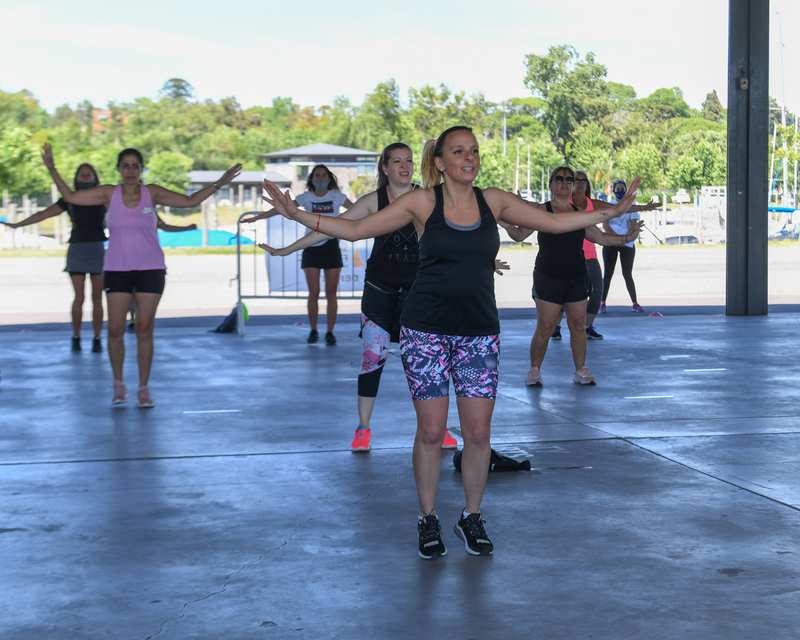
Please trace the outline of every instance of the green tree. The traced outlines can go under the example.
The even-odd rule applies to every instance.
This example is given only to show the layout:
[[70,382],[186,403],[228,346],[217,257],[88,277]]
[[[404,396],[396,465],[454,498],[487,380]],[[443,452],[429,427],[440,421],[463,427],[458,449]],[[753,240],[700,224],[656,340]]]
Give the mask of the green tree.
[[191,158],[179,152],[169,151],[155,153],[148,162],[147,183],[155,184],[184,194],[189,184],[189,173],[193,163]]
[[574,132],[583,122],[600,120],[610,112],[612,107],[606,75],[606,67],[597,62],[593,53],[589,53],[582,59],[571,45],[552,46],[544,56],[532,54],[526,55],[526,71],[525,84],[536,97],[542,98],[545,102],[543,121],[549,132],[552,140],[561,153],[566,153],[567,145],[574,140]]
[[39,141],[27,128],[16,126],[0,128],[0,183],[12,196],[31,195],[44,193],[48,191],[50,182],[49,177],[39,157]]
[[718,122],[722,120],[724,111],[716,90],[711,91],[713,92],[708,93],[702,105],[702,112],[703,118],[711,121]]
[[667,166],[667,175],[670,186],[674,188],[682,188],[696,190],[705,185],[717,185],[725,183],[727,166],[726,147],[726,138],[722,135],[709,132],[698,132],[691,134],[686,134],[678,138],[675,143],[676,153],[669,158]]
[[24,90],[13,93],[0,92],[0,127],[19,125],[32,131],[36,131],[46,126],[48,122],[48,114],[29,91]]
[[660,122],[671,118],[682,117],[688,117],[691,113],[688,105],[685,101],[681,89],[677,87],[663,88],[658,89],[645,98],[638,100],[636,104],[637,109],[644,115],[645,119],[651,122]]
[[632,109],[636,99],[636,91],[632,86],[616,82],[610,81],[607,83],[609,94],[609,98],[616,109]]
[[623,150],[617,162],[617,167],[622,177],[630,180],[636,176],[642,177],[641,190],[646,191],[658,190],[663,180],[664,171],[661,152],[653,143],[639,143]]
[[372,150],[379,150],[392,142],[401,141],[406,138],[405,125],[402,118],[402,107],[400,101],[399,87],[394,79],[379,83],[373,91],[367,95],[361,107],[357,109],[353,124],[353,141],[357,147]]
[[502,142],[496,139],[480,141],[480,149],[481,167],[475,184],[481,188],[495,187],[507,190],[512,190],[514,182],[514,159],[511,152],[504,156],[502,152]]
[[610,177],[610,173],[613,167],[611,139],[596,122],[591,122],[578,126],[574,131],[574,140],[568,144],[566,157],[570,165],[586,171],[592,182],[606,181]]
[[195,93],[194,89],[190,83],[184,79],[175,77],[167,80],[162,86],[159,92],[160,97],[176,101],[189,101],[195,98]]

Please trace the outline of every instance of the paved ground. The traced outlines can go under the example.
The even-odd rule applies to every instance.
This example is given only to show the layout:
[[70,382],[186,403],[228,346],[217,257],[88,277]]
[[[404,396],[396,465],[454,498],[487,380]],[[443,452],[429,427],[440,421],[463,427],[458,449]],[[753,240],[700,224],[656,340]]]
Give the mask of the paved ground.
[[783,313],[764,318],[728,318],[712,315],[603,318],[607,341],[590,344],[591,364],[601,383],[593,389],[571,385],[567,342],[552,345],[543,373],[546,386],[539,391],[523,388],[530,320],[504,319],[500,393],[493,426],[494,447],[533,460],[534,472],[492,475],[484,509],[497,551],[492,559],[466,557],[449,528],[462,504],[459,478],[444,455],[439,505],[451,553],[439,562],[421,562],[415,553],[415,496],[409,459],[415,420],[396,354],[389,361],[376,410],[373,453],[355,456],[346,449],[354,422],[354,389],[359,350],[355,323],[342,324],[336,349],[303,344],[305,328],[284,319],[250,327],[246,337],[208,334],[202,327],[163,323],[158,331],[153,386],[157,408],[110,410],[110,373],[103,355],[69,353],[67,330],[0,330],[0,577],[0,637],[17,639],[110,638],[380,638],[715,639],[796,638],[800,622],[800,437],[795,350],[800,314]]
[[[638,248],[635,272],[640,301],[647,308],[680,305],[724,305],[725,252],[722,246],[661,247]],[[0,255],[0,324],[67,321],[73,293],[63,270],[63,258],[4,258]],[[231,255],[173,256],[166,257],[169,271],[167,288],[159,311],[159,317],[202,316],[222,316],[229,312],[236,300],[236,290],[231,280],[235,275],[235,257]],[[497,300],[500,307],[530,307],[531,274],[535,253],[533,249],[515,249],[503,248],[500,255],[512,265],[511,271],[496,279]],[[800,243],[770,247],[770,302],[774,304],[800,303]],[[243,286],[245,293],[265,293],[266,277],[263,253],[244,259]],[[248,301],[248,306],[253,314],[288,314],[305,312],[305,300]],[[625,306],[630,304],[618,266],[609,297],[609,304]],[[360,301],[341,301],[342,312],[358,312]]]

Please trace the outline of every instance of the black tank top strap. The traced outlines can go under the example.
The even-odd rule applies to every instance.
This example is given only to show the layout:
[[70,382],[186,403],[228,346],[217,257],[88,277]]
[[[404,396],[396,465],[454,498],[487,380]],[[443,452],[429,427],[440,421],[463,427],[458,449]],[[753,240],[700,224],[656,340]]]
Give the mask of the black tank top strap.
[[435,203],[434,209],[432,215],[432,217],[438,214],[444,219],[444,205],[443,188],[443,184],[441,183],[434,187]]
[[476,198],[481,216],[481,220],[486,216],[492,219],[488,221],[492,222],[496,220],[483,194],[482,189],[477,187],[473,187]]

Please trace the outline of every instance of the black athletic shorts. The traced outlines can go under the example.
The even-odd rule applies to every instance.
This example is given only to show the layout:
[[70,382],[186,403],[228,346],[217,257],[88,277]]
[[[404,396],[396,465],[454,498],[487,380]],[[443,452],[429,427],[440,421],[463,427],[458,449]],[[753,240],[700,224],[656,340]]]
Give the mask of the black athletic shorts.
[[367,318],[389,333],[391,342],[399,342],[400,328],[400,318],[403,305],[408,293],[408,289],[396,289],[366,281],[363,292],[361,307],[362,314]]
[[338,240],[334,238],[327,241],[322,245],[305,249],[302,254],[301,265],[302,269],[308,268],[329,269],[342,268],[343,265],[341,252],[339,246]]
[[104,271],[104,288],[107,293],[142,293],[163,294],[165,286],[165,280],[166,270],[160,270],[122,271]]
[[590,288],[587,274],[576,278],[566,279],[556,278],[534,269],[532,294],[533,298],[560,305],[577,302],[584,301],[589,297]]

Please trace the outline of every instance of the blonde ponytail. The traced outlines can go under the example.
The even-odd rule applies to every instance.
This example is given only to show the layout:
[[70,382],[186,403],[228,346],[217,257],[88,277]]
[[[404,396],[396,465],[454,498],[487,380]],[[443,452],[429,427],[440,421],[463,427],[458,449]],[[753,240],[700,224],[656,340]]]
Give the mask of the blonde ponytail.
[[423,148],[421,164],[420,170],[423,183],[423,188],[429,189],[443,182],[441,173],[436,167],[434,159],[435,153],[435,149],[437,142],[434,138],[426,141]]

